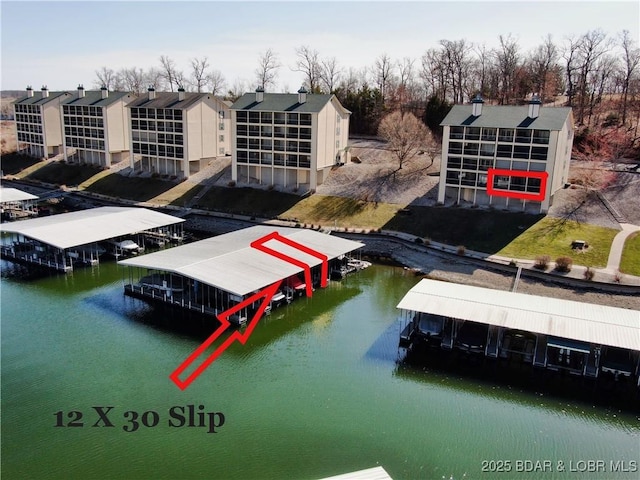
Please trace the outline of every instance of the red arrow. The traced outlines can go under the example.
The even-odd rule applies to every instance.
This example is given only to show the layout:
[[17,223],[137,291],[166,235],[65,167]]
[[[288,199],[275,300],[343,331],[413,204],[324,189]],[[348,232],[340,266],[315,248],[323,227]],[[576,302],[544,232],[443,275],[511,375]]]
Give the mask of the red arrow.
[[[170,375],[171,380],[182,390],[186,389],[208,366],[214,361],[236,340],[244,345],[264,313],[272,298],[278,290],[282,279],[218,315],[221,325],[214,331],[210,337],[206,340]],[[328,256],[283,236],[277,232],[273,232],[251,243],[251,247],[299,267],[304,270],[307,297],[312,297],[312,283],[310,266],[300,260],[272,249],[264,245],[268,241],[272,240],[281,242],[314,257],[318,258],[322,261],[321,270],[321,287],[327,286],[328,269]],[[228,320],[230,316],[260,299],[264,298],[255,314],[243,332],[236,330],[213,351],[184,381],[178,377],[218,338],[233,324]]]
[[[170,376],[171,380],[182,390],[186,389],[210,364],[214,361],[236,340],[244,345],[255,328],[258,322],[272,298],[278,290],[281,280],[264,289],[231,308],[219,314],[217,317],[221,323],[220,327],[213,332],[211,336],[196,349]],[[243,332],[236,330],[226,339],[184,380],[178,378],[204,351],[225,331],[232,325],[229,320],[230,316],[255,302],[260,298],[264,298],[255,314]]]

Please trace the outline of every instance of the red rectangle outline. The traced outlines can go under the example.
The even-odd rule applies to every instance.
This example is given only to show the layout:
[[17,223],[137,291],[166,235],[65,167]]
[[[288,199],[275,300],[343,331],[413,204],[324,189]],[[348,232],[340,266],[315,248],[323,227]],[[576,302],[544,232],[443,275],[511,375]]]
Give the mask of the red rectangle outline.
[[[548,178],[548,172],[537,172],[517,170],[501,169],[489,168],[487,172],[487,191],[488,195],[526,200],[539,201],[544,201],[546,194],[546,186]],[[496,190],[493,186],[493,179],[495,175],[504,176],[509,176],[531,178],[538,178],[541,180],[540,191],[538,194],[525,193],[512,191]]]

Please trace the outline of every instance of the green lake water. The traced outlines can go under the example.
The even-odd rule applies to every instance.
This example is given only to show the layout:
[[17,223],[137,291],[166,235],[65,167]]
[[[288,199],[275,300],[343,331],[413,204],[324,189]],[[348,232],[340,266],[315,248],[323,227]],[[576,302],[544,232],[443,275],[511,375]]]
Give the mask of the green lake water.
[[[179,390],[168,376],[216,327],[212,320],[188,319],[182,313],[157,309],[123,294],[123,271],[111,263],[69,274],[35,279],[18,278],[12,265],[2,261],[1,307],[2,415],[2,479],[314,479],[382,465],[393,479],[534,478],[638,478],[640,465],[640,418],[638,412],[594,405],[587,399],[568,399],[460,373],[456,370],[409,365],[399,361],[398,338],[400,323],[395,305],[419,279],[401,268],[376,265],[263,317],[245,345],[236,342],[184,391]],[[225,423],[212,434],[204,427],[170,426],[170,409],[188,407],[224,414]],[[56,427],[58,411],[67,425],[69,411],[82,412],[83,427]],[[135,411],[151,425],[128,433],[127,411]],[[113,427],[105,427],[93,407],[112,407],[107,416]]]

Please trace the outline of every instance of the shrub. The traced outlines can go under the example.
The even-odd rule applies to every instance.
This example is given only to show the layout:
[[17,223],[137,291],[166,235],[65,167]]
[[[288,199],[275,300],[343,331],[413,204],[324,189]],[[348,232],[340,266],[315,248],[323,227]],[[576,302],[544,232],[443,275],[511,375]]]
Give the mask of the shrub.
[[586,270],[584,273],[584,278],[589,281],[593,280],[593,279],[595,275],[595,271],[589,267],[588,266]]
[[273,184],[269,184],[267,188],[268,191],[273,191],[275,187],[275,185]]
[[509,266],[516,267],[517,267],[517,264],[515,260],[511,259],[509,263]]
[[227,187],[234,187],[236,184],[236,182],[232,180],[230,181],[229,181],[227,185],[229,186]]
[[555,270],[559,272],[566,273],[571,271],[572,265],[573,260],[569,257],[563,256],[565,257],[558,257],[555,262],[556,266],[555,265]]
[[431,242],[430,238],[426,237],[423,240],[424,245],[429,246]]
[[550,260],[550,256],[546,255],[535,257],[534,268],[541,270],[545,270],[548,268]]
[[418,237],[417,236],[414,240],[415,243],[418,244],[422,244],[424,243],[422,239]]
[[463,256],[466,254],[466,250],[465,246],[461,245],[460,244],[457,248],[456,253],[461,256]]

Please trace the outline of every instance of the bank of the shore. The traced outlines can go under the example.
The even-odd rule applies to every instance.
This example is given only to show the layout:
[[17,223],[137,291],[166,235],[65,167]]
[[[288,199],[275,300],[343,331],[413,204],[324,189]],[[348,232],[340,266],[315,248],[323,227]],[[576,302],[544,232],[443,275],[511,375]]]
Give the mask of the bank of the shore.
[[[503,290],[512,290],[516,268],[462,256],[416,244],[397,238],[366,234],[341,232],[336,234],[360,241],[366,244],[362,253],[378,260],[388,260],[415,271],[416,277],[425,276],[436,279]],[[621,292],[623,285],[606,285],[612,288],[604,291],[596,289],[597,284],[549,275],[549,279],[522,276],[517,287],[518,292],[590,303],[640,310],[640,287],[634,287],[638,291]],[[187,217],[186,228],[208,234],[219,234],[231,231],[249,223],[238,218],[222,218],[205,215],[192,215]]]

